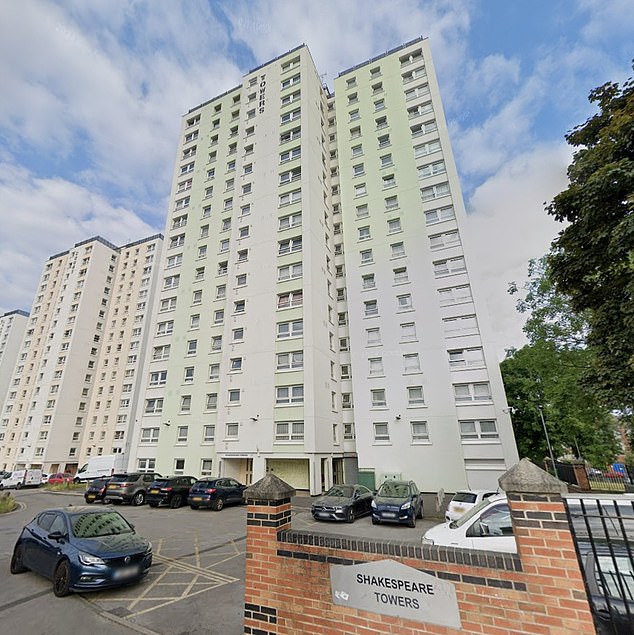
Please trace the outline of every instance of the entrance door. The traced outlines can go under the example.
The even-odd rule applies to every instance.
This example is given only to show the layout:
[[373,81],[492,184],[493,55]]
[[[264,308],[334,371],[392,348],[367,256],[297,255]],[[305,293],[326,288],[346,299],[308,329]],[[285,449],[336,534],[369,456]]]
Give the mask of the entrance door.
[[327,480],[328,458],[321,458],[321,489],[323,493],[329,489],[327,485]]
[[252,484],[253,470],[253,459],[248,457],[245,461],[245,469],[244,482],[247,486]]
[[342,458],[333,458],[332,464],[333,470],[333,484],[344,484],[344,467]]

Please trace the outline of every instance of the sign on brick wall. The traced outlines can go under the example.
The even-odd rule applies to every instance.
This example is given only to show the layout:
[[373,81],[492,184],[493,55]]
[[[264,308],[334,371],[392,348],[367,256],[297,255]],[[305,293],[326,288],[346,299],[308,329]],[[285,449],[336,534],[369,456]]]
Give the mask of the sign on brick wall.
[[356,565],[330,565],[331,590],[333,601],[336,604],[387,615],[461,629],[461,623],[454,584],[392,560],[383,560]]

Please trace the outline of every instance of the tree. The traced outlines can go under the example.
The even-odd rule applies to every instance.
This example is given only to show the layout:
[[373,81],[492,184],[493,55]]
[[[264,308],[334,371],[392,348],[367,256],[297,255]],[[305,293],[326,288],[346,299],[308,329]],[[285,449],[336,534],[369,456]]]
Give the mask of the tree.
[[631,78],[621,86],[616,83],[607,83],[590,92],[589,101],[598,105],[600,111],[566,135],[567,142],[577,149],[568,170],[569,186],[554,198],[546,211],[559,221],[568,223],[554,242],[548,260],[551,276],[557,291],[567,297],[573,311],[587,319],[587,346],[590,351],[588,377],[595,394],[612,408],[631,414],[634,403],[634,82]]

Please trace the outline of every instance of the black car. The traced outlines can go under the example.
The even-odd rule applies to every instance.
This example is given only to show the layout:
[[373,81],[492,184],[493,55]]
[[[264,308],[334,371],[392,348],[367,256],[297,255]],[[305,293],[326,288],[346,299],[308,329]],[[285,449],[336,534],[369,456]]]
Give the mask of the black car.
[[197,480],[194,476],[173,476],[155,480],[148,488],[146,498],[148,504],[152,507],[157,507],[161,505],[165,505],[171,508],[177,508],[186,503],[191,488]]
[[377,524],[384,522],[406,524],[412,528],[416,526],[416,519],[423,517],[422,495],[413,481],[386,480],[381,485],[372,502],[372,523]]
[[126,502],[136,506],[144,504],[146,497],[148,486],[162,475],[154,472],[145,473],[137,472],[128,474],[116,474],[111,477],[106,489],[105,498],[106,503],[120,504]]
[[137,581],[147,574],[152,563],[152,545],[148,540],[138,535],[126,519],[113,509],[78,507],[44,510],[24,527],[14,547],[10,565],[11,574],[19,574],[30,570],[52,580],[54,594],[60,598],[73,591],[88,591],[118,586]]
[[226,478],[203,479],[196,482],[192,487],[187,501],[192,509],[197,509],[201,507],[211,508],[216,511],[220,511],[227,503],[244,503],[244,498],[243,493],[247,486],[240,483],[234,478]]
[[104,502],[107,485],[110,480],[109,476],[102,478],[97,478],[90,482],[84,493],[84,498],[87,504],[90,504],[96,502]]
[[316,520],[336,520],[351,523],[357,518],[371,513],[372,493],[368,488],[361,485],[347,485],[343,484],[334,486],[312,504],[311,513]]

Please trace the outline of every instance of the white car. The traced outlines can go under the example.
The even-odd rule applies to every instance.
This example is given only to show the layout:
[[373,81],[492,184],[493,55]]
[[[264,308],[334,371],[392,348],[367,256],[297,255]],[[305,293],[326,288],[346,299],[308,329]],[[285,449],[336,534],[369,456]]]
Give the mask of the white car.
[[497,495],[484,500],[462,515],[459,519],[434,526],[425,533],[422,540],[423,545],[431,545],[452,546],[473,549],[502,552],[517,553],[517,548],[513,532],[510,512],[506,495]]
[[484,500],[499,494],[499,491],[485,490],[460,490],[456,492],[451,500],[445,513],[445,520],[449,522],[458,519],[467,511]]

